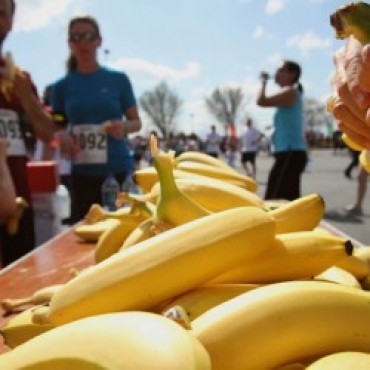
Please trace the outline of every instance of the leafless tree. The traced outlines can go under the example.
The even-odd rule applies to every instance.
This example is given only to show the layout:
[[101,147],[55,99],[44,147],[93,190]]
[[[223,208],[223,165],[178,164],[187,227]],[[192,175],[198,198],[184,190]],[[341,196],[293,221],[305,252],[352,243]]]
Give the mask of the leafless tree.
[[209,97],[206,98],[205,102],[208,110],[219,122],[223,124],[226,132],[229,125],[234,126],[236,122],[237,118],[239,112],[242,107],[244,100],[244,95],[241,88],[223,88],[225,89],[216,88]]
[[175,128],[175,119],[179,112],[182,104],[182,101],[176,93],[170,89],[165,82],[162,82],[151,91],[144,92],[139,101],[141,107],[155,126],[159,129],[163,136],[163,137],[167,138],[171,132],[173,132]]

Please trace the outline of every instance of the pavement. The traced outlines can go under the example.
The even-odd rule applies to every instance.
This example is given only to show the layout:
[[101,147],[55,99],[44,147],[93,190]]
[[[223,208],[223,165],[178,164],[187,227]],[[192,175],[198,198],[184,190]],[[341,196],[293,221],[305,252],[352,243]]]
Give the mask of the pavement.
[[[357,168],[353,172],[353,179],[347,179],[344,175],[344,170],[351,160],[350,156],[347,150],[341,150],[334,153],[332,149],[321,149],[310,151],[310,161],[306,171],[302,177],[302,195],[306,195],[312,193],[318,193],[324,198],[326,205],[326,209],[324,220],[327,227],[333,227],[335,231],[343,234],[351,238],[356,244],[370,246],[370,186],[363,205],[363,215],[359,216],[349,215],[343,208],[353,203],[356,197],[357,182],[356,180]],[[259,185],[257,194],[263,197],[265,191],[268,174],[273,162],[273,158],[262,152],[258,154],[256,161],[257,165],[257,181]],[[244,171],[240,164],[240,155],[238,155],[235,161],[235,166],[242,174]],[[59,224],[57,228],[57,233],[64,231],[67,227]]]
[[[306,171],[302,177],[302,195],[306,195],[312,193],[319,193],[324,199],[326,204],[326,208],[324,220],[328,225],[333,227],[337,230],[363,245],[370,246],[370,183],[363,205],[363,215],[351,215],[343,209],[348,205],[353,204],[356,198],[357,182],[356,177],[358,169],[354,169],[352,175],[354,179],[349,179],[344,176],[344,170],[351,160],[350,156],[347,150],[341,150],[334,153],[332,149],[319,149],[310,151],[310,160]],[[259,185],[257,192],[262,198],[264,195],[268,174],[273,162],[273,157],[269,156],[265,153],[259,153],[256,160],[257,166],[257,181]],[[244,172],[240,165],[239,156],[235,163],[237,168],[240,172]]]

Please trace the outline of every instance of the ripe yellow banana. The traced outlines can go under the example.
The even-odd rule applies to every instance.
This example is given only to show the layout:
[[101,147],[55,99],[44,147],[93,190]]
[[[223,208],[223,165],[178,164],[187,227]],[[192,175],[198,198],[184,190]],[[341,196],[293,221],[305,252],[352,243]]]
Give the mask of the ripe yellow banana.
[[234,170],[227,170],[213,166],[205,164],[187,161],[188,162],[181,162],[177,165],[176,169],[193,174],[200,175],[232,183],[237,184],[250,191],[255,192],[258,187],[257,183],[254,179],[250,177],[237,172]]
[[99,238],[95,247],[94,255],[95,257],[95,262],[98,263],[106,259],[118,251],[127,237],[138,225],[138,220],[131,218],[121,222],[106,230],[103,233]]
[[366,370],[370,369],[370,354],[363,352],[339,352],[331,354],[322,357],[316,361],[306,368],[308,370]]
[[54,326],[48,324],[42,325],[34,324],[32,320],[32,311],[34,310],[34,306],[19,313],[15,316],[10,319],[0,330],[0,334],[3,338],[4,344],[11,348],[13,348],[33,338],[34,337],[52,329]]
[[207,311],[192,322],[193,332],[210,354],[213,370],[272,369],[308,358],[321,356],[348,348],[353,351],[370,352],[370,296],[368,292],[336,284],[314,281],[292,281],[263,286],[238,296]]
[[27,201],[22,197],[18,197],[15,199],[16,205],[16,214],[8,219],[7,221],[6,219],[6,229],[8,234],[11,235],[15,235],[18,231],[19,226],[19,222],[21,218],[23,215],[24,210],[29,207],[29,205]]
[[360,153],[359,158],[359,160],[361,165],[367,173],[370,173],[370,151],[368,150],[364,150]]
[[4,72],[1,79],[1,83],[0,88],[2,93],[9,102],[13,88],[14,79],[16,74],[16,73],[20,71],[19,67],[15,65],[12,55],[10,52],[6,52],[4,56],[5,67],[3,68]]
[[330,22],[335,34],[338,39],[344,39],[353,36],[364,44],[370,42],[370,29],[369,25],[370,9],[370,5],[364,2],[356,1],[343,5],[330,15]]
[[[150,192],[151,189],[158,180],[158,175],[156,170],[153,166],[149,166],[135,171],[133,177],[135,182],[140,188],[144,194]],[[181,178],[192,178],[209,179],[209,177],[200,175],[193,173],[183,171],[175,168],[174,171],[174,175],[176,179]],[[239,181],[233,181],[235,185],[239,186],[244,187],[243,183]],[[230,182],[232,181],[227,181]]]
[[277,234],[299,231],[309,231],[318,226],[323,217],[325,209],[325,203],[323,198],[319,194],[313,193],[288,202],[273,210],[269,211],[271,215],[275,218],[277,225]]
[[153,134],[150,139],[150,145],[153,162],[158,174],[160,185],[160,193],[157,201],[155,218],[159,221],[166,223],[174,227],[204,216],[209,215],[211,212],[206,209],[195,202],[180,190],[179,189],[176,184],[173,172],[174,168],[174,152],[165,153],[158,148],[156,139]]
[[351,139],[350,139],[346,133],[342,133],[342,141],[350,148],[356,151],[362,151],[364,148],[355,142]]
[[186,161],[190,161],[205,164],[210,165],[221,168],[227,170],[237,172],[225,162],[220,159],[214,157],[207,154],[203,152],[191,151],[186,151],[176,156],[176,158],[175,158],[178,163]]
[[353,249],[351,242],[343,238],[323,235],[312,231],[306,232],[299,232],[277,235],[275,241],[268,250],[247,263],[240,261],[239,265],[229,270],[212,280],[212,283],[269,283],[313,277],[341,260],[346,256],[351,254]]
[[194,220],[153,237],[112,256],[96,265],[92,266],[63,286],[53,297],[50,303],[49,321],[58,325],[85,317],[110,312],[128,310],[145,310],[210,280],[229,267],[236,265],[238,261],[253,258],[268,248],[273,242],[275,235],[275,223],[271,216],[256,207],[240,207],[213,214]]
[[174,227],[166,223],[160,222],[158,220],[154,220],[154,218],[151,218],[144,221],[135,228],[127,237],[124,241],[119,250],[121,251],[137,244],[152,237],[172,228]]
[[370,268],[366,261],[355,255],[351,255],[353,256],[347,256],[343,258],[336,262],[336,266],[341,268],[349,272],[355,276],[358,280],[361,280],[367,276],[370,272]]
[[112,227],[121,223],[118,219],[108,218],[103,220],[96,222],[92,224],[79,224],[74,227],[73,230],[76,235],[82,239],[88,242],[97,242],[100,237],[104,232]]
[[1,306],[5,312],[11,312],[18,309],[20,307],[30,305],[40,305],[49,303],[51,299],[55,292],[61,288],[63,284],[56,284],[41,288],[36,291],[31,295],[26,297],[18,298],[11,299],[11,298],[1,300]]
[[5,370],[32,369],[73,370],[96,370],[100,369],[119,370],[150,370],[154,369],[169,370],[211,370],[211,366],[209,356],[204,348],[192,334],[176,323],[160,315],[144,312],[125,312],[123,313],[113,313],[91,317],[58,327],[37,336],[7,353],[0,355],[0,368]]
[[353,288],[360,289],[361,289],[361,285],[355,276],[349,272],[343,269],[336,266],[332,266],[327,269],[314,277],[314,280],[325,281],[331,282],[348,286]]
[[216,284],[214,285],[202,286],[187,292],[169,301],[161,311],[168,311],[171,307],[178,306],[182,307],[191,321],[202,314],[206,311],[215,306],[237,296],[260,286],[256,284]]
[[[200,205],[212,212],[216,212],[234,207],[247,206],[265,207],[264,202],[257,194],[230,183],[214,179],[200,178],[181,178],[179,179],[175,179],[178,189]],[[154,203],[156,202],[160,191],[160,185],[158,181],[152,188],[146,199]]]

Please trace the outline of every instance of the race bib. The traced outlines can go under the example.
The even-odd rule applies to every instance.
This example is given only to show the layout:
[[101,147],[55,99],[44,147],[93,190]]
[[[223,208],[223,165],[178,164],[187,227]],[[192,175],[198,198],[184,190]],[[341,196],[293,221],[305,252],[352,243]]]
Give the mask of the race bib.
[[72,134],[74,139],[75,144],[79,147],[79,152],[73,162],[77,164],[103,164],[107,163],[107,134],[101,131],[100,125],[92,124],[84,124],[82,125],[77,125],[73,126],[72,130]]
[[26,156],[26,148],[24,140],[20,126],[18,114],[14,111],[5,109],[0,109],[0,138],[4,139],[8,142],[7,155],[10,156]]

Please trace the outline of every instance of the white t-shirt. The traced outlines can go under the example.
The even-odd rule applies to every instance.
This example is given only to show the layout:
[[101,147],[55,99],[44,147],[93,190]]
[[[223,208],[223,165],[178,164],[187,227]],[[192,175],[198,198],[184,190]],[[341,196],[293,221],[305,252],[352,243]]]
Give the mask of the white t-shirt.
[[261,135],[260,131],[253,127],[249,127],[251,128],[247,128],[241,138],[242,143],[242,147],[241,151],[244,152],[256,152],[258,148],[258,141]]
[[219,153],[220,151],[220,146],[222,139],[222,137],[216,132],[211,132],[211,133],[207,135],[206,142],[206,152],[211,153]]

